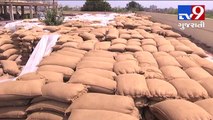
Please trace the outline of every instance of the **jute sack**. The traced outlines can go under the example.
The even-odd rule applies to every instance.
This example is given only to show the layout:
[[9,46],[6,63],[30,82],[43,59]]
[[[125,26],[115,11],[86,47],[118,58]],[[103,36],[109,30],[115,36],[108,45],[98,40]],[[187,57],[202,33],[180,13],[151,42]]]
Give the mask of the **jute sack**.
[[77,48],[79,44],[78,42],[67,42],[65,43],[61,46],[62,48],[67,47]]
[[51,57],[53,55],[59,55],[57,54],[65,55],[69,56],[82,58],[84,55],[79,53],[67,51],[61,50],[59,50],[56,52],[51,53]]
[[62,114],[55,113],[46,111],[42,112],[35,112],[29,115],[28,116],[26,120],[67,120],[67,118]]
[[164,66],[159,69],[161,70],[163,74],[165,79],[168,81],[173,80],[171,79],[182,78],[189,78],[189,76],[180,68],[176,66]]
[[50,71],[39,71],[36,73],[44,77],[47,83],[52,82],[63,82],[63,74],[61,73]]
[[18,53],[19,51],[16,49],[13,48],[9,49],[5,51],[2,53],[0,53],[0,58],[5,59],[9,58],[10,56]]
[[11,55],[10,58],[9,56],[7,60],[15,61],[19,56],[18,54],[13,54],[15,55]]
[[45,85],[41,88],[42,94],[42,96],[58,101],[65,102],[72,102],[83,94],[87,92],[87,89],[85,85],[80,84],[76,84],[68,83],[70,84],[58,82],[52,82],[54,83],[50,83]]
[[117,112],[112,111],[100,110],[95,110],[79,109],[74,109],[72,112],[72,113],[68,120],[85,120],[86,117],[87,119],[88,120],[110,120],[108,119],[113,120],[139,120],[139,119],[134,117],[130,115]]
[[155,104],[151,106],[150,107],[151,112],[160,120],[211,120],[212,118],[212,116],[204,110],[204,109],[197,105],[188,101],[184,100],[180,100],[176,99],[177,100],[166,100]]
[[98,50],[108,50],[111,44],[111,42],[107,41],[103,41],[105,42],[98,42],[95,44],[95,48],[93,49]]
[[144,37],[139,33],[133,33],[132,35],[131,33],[131,38],[136,39],[143,39]]
[[145,82],[145,77],[143,75],[137,74],[121,74],[123,75],[119,75],[115,77],[115,79],[117,83],[117,89],[116,94],[121,95],[134,97],[132,98],[138,98],[143,97],[149,95],[149,91],[147,87],[146,80]]
[[42,111],[46,111],[55,112],[60,114],[64,114],[66,109],[68,108],[70,104],[56,101],[52,100],[46,100],[44,101],[43,101],[36,103],[30,105],[26,110],[27,113],[30,113]]
[[156,42],[152,39],[144,39],[141,41],[142,45],[151,45],[156,46]]
[[190,54],[194,51],[189,47],[183,44],[184,45],[178,45],[174,46],[176,51],[182,51],[187,53]]
[[143,70],[145,78],[148,79],[154,79],[155,78],[160,79],[164,79],[163,73],[160,71],[161,70],[157,68],[159,67],[151,66],[142,66],[141,69],[142,72]]
[[27,107],[25,106],[23,107],[4,107],[0,108],[0,119],[6,119],[4,120],[13,119],[19,119],[26,118],[27,117],[27,113],[25,111]]
[[200,67],[191,67],[185,70],[185,71],[188,75],[189,77],[195,80],[199,80],[207,78],[213,76],[210,74],[202,68]]
[[55,65],[42,65],[44,66],[40,66],[37,71],[51,71],[59,73],[61,73],[66,77],[71,76],[73,74],[74,70],[68,67],[66,67]]
[[124,52],[126,47],[126,45],[124,44],[119,43],[117,44],[112,45],[109,47],[109,51],[118,52]]
[[208,94],[206,90],[196,81],[191,79],[179,78],[180,79],[175,79],[169,82],[176,88],[176,89],[178,93],[179,96],[184,99],[191,101],[196,101],[202,99],[204,99],[208,97]]
[[173,51],[169,52],[170,55],[174,57],[184,56],[188,55],[184,52],[182,51]]
[[160,56],[162,57],[157,57],[155,58],[158,63],[158,64],[160,68],[166,66],[173,66],[182,67],[177,61],[174,57],[170,56]]
[[67,112],[71,112],[72,114],[72,110],[77,109],[82,109],[99,110],[105,110],[117,112],[128,114],[131,114],[133,111],[135,107],[133,99],[131,97],[115,95],[111,95],[95,93],[87,93],[82,96],[74,101],[67,110]]
[[[132,38],[130,34],[124,33],[119,35],[119,39],[122,38],[123,39],[127,39],[127,40],[131,38]],[[113,40],[112,39],[112,41],[113,41]]]
[[66,47],[61,49],[62,50],[72,52],[78,53],[81,54],[86,54],[87,51],[77,49],[69,47]]
[[161,52],[157,52],[153,53],[154,58],[165,56],[170,56],[169,53],[164,52],[160,51]]
[[157,62],[151,53],[146,51],[142,51],[144,52],[136,52],[134,55],[137,59],[140,65],[141,64],[149,64],[150,66],[154,66],[158,67],[158,63]]
[[19,77],[15,80],[30,80],[41,79],[45,79],[45,77],[36,73],[37,72],[32,72],[24,74],[20,76],[17,76]]
[[153,53],[158,51],[159,50],[155,47],[157,46],[151,45],[142,45],[142,49],[145,51],[147,51]]
[[159,51],[168,52],[174,51],[175,49],[173,45],[161,45],[163,46],[159,46],[158,49]]
[[15,45],[11,44],[5,44],[1,46],[0,47],[0,52],[3,52],[7,50],[15,47]]
[[207,111],[207,112],[213,116],[213,106],[212,108],[213,104],[213,98],[208,98],[210,99],[206,99],[195,102],[195,104],[199,105],[201,107]]
[[205,88],[205,90],[209,93],[207,94],[211,97],[213,97],[213,86],[212,88],[213,83],[213,79],[207,79],[209,78],[205,79],[201,81],[198,82]]
[[212,75],[213,75],[213,63],[210,61],[206,59],[202,58],[199,56],[195,54],[190,54],[189,57],[194,59],[201,67]]
[[78,35],[83,38],[85,40],[97,39],[96,38],[96,36],[94,34],[86,32],[84,32]]
[[119,35],[119,31],[115,28],[110,28],[106,36],[106,39],[110,40],[118,38]]
[[94,68],[107,70],[112,71],[113,69],[113,63],[106,62],[96,61],[82,61],[78,63],[76,69],[79,70],[77,69],[88,68]]
[[134,45],[141,46],[141,43],[139,39],[129,39],[127,43],[127,45]]
[[0,99],[0,106],[1,108],[6,107],[12,107],[25,106],[29,104],[31,100],[32,99],[22,99],[18,100],[8,100],[4,101],[6,100],[1,101]]
[[114,56],[118,55],[114,52],[107,51],[103,50],[92,50],[88,52],[87,52],[85,56],[88,56],[93,57],[91,56],[98,57],[107,57],[114,58]]
[[125,48],[126,51],[134,52],[139,51],[143,51],[142,47],[141,47],[138,45],[127,45]]
[[86,56],[82,58],[82,61],[95,61],[106,62],[113,63],[116,61],[112,58],[102,57],[97,57],[93,56],[89,57],[91,56]]
[[85,68],[77,70],[81,72],[89,73],[101,76],[109,79],[114,80],[114,78],[116,75],[114,72],[102,69],[90,68]]
[[79,83],[87,85],[90,92],[91,91],[98,92],[107,93],[111,94],[115,92],[116,86],[116,82],[114,80],[106,78],[107,77],[103,77],[92,73],[90,73],[83,71],[79,71],[77,70],[72,76],[69,81],[69,82],[74,83]]
[[118,61],[132,60],[135,60],[136,62],[136,60],[132,54],[124,53],[120,53],[122,54],[117,54],[119,55],[115,56],[115,60]]
[[176,98],[177,96],[177,92],[175,88],[168,82],[160,79],[146,79],[147,85],[150,93],[147,97],[152,100],[156,101],[160,101],[164,100],[168,98]]
[[187,56],[178,56],[180,57],[176,57],[176,59],[180,64],[183,68],[184,69],[186,69],[192,67],[200,67],[193,59]]
[[81,43],[80,42],[77,48],[83,50],[89,51],[90,50],[94,50],[94,47],[96,42],[85,41]]
[[[60,66],[67,67],[74,69],[75,69],[75,68],[77,64],[80,60],[80,58],[78,57],[74,57],[66,55],[62,55],[58,54],[59,55],[49,56],[45,57],[39,64],[39,66],[50,65],[56,65]],[[62,59],[63,57],[63,61]]]
[[39,102],[51,100],[51,99],[41,96],[37,96],[39,97],[35,97],[30,101],[30,105],[31,104],[39,103]]
[[0,61],[3,68],[4,73],[7,73],[11,75],[16,76],[20,73],[20,71],[17,64],[16,63],[16,62],[8,60],[2,60]]
[[6,37],[1,37],[0,39],[1,43],[0,41],[0,46],[4,45],[5,44],[12,44],[14,42],[10,39],[12,38]]
[[115,73],[119,75],[120,74],[136,73],[142,73],[141,69],[138,65],[138,63],[134,60],[126,60],[124,61],[120,61],[115,63],[113,69]]
[[4,99],[8,100],[13,99],[28,98],[37,96],[41,95],[41,88],[45,83],[45,81],[43,80],[31,80],[29,81],[13,81],[5,82],[0,84],[0,96],[1,100],[6,100]]

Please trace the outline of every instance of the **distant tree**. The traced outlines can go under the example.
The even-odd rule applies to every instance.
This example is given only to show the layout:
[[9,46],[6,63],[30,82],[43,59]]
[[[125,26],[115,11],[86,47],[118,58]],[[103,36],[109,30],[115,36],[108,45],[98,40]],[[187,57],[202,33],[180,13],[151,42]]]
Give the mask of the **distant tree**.
[[109,3],[104,1],[105,0],[87,0],[81,9],[83,11],[110,11],[111,9],[111,7]]
[[129,2],[126,6],[126,9],[130,11],[142,11],[143,9],[143,7],[138,3],[134,1]]
[[70,9],[69,6],[68,7],[67,5],[63,7],[63,11],[64,10],[66,11]]

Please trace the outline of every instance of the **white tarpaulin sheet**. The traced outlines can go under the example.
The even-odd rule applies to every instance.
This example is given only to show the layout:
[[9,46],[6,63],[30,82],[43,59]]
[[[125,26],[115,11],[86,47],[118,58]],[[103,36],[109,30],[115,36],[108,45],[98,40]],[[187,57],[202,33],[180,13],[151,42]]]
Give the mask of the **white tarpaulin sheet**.
[[[49,55],[52,51],[52,47],[56,44],[57,40],[59,37],[59,35],[51,34],[53,35],[44,35],[36,46],[33,52],[28,60],[26,64],[22,70],[20,74],[21,75],[31,72],[35,72],[36,71],[38,67],[37,66],[43,58],[45,56]],[[17,80],[15,79],[17,78],[15,78],[11,79],[1,80],[0,82],[13,81]]]

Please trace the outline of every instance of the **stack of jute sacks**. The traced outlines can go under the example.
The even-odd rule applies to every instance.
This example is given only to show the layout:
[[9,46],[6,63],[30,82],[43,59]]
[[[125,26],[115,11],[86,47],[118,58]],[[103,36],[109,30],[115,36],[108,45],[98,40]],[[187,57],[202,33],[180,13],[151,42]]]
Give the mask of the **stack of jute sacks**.
[[[149,17],[139,16],[118,16],[112,24],[105,27],[96,27],[85,25],[74,25],[68,24],[60,26],[51,26],[43,29],[62,34],[54,48],[54,51],[49,55],[44,57],[38,66],[38,70],[18,77],[16,82],[20,82],[25,83],[33,81],[46,81],[40,88],[39,95],[31,97],[31,101],[23,111],[28,120],[38,119],[59,120],[67,119],[72,120],[81,120],[88,119],[94,120],[98,119],[105,120],[111,119],[112,120],[185,120],[211,120],[213,113],[213,101],[211,97],[213,97],[213,63],[204,58],[207,54],[200,48],[186,38],[177,33],[171,31],[171,26],[159,23],[155,23],[149,20]],[[2,95],[13,93],[9,88],[2,87]],[[31,90],[36,90],[31,86]],[[11,81],[9,84],[15,84]]]
[[27,29],[21,29],[16,31],[11,35],[12,41],[13,43],[17,43],[17,46],[19,46],[19,49],[16,49],[19,51],[19,55],[21,55],[21,56],[18,62],[22,65],[25,65],[34,49],[37,44],[41,38],[44,33],[45,35],[45,33],[42,28],[36,27],[26,30]]

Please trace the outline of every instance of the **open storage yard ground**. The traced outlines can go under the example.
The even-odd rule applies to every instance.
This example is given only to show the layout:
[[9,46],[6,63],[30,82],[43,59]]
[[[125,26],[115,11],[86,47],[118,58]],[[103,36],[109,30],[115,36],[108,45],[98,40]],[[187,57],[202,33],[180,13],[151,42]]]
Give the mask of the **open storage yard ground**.
[[1,64],[0,73],[1,77],[0,84],[0,119],[52,120],[213,120],[213,62],[209,59],[211,56],[187,38],[178,33],[173,31],[170,25],[155,22],[151,21],[150,17],[143,14],[118,14],[110,13],[102,14],[89,14],[77,15],[70,17],[66,17],[66,22],[59,26],[46,26],[37,22],[29,20],[22,21],[17,24],[11,23],[5,26],[9,29],[0,30],[0,53]]

